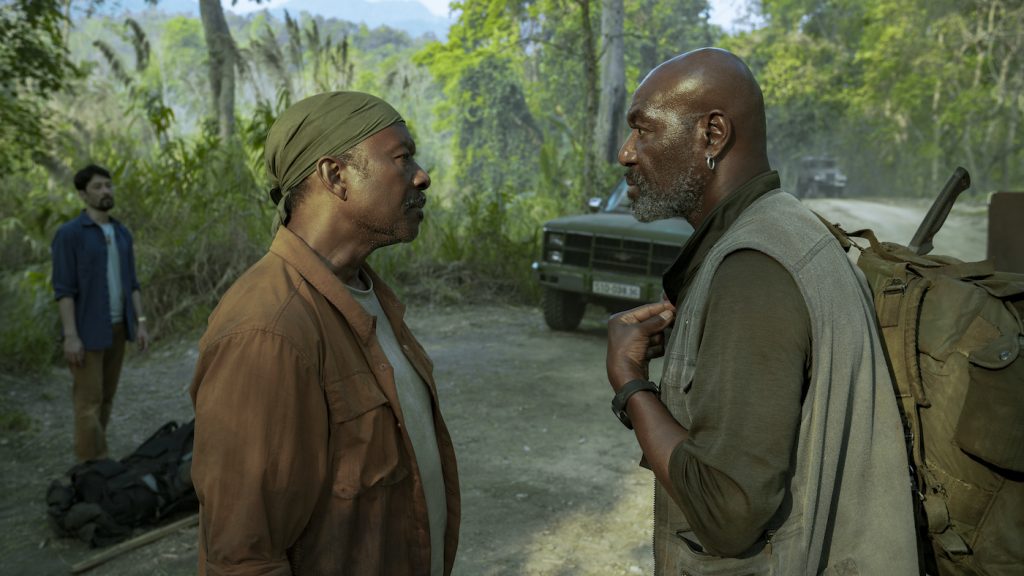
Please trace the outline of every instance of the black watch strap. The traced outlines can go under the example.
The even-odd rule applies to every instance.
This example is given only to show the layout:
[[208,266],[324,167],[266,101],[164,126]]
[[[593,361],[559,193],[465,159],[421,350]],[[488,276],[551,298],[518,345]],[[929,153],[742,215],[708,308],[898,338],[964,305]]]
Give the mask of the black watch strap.
[[659,387],[651,381],[643,379],[634,379],[625,384],[615,395],[612,400],[612,411],[627,429],[633,430],[632,423],[626,411],[626,406],[628,401],[631,396],[639,392],[646,391],[659,395],[660,391]]

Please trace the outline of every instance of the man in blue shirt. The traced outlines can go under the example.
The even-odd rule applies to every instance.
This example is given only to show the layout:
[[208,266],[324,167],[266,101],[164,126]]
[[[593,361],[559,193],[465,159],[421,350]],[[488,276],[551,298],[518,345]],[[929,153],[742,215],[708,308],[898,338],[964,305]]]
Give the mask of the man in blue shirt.
[[73,377],[73,394],[75,454],[80,461],[107,457],[106,430],[123,360],[126,339],[137,341],[140,350],[145,350],[149,340],[141,304],[140,288],[136,275],[131,233],[123,225],[108,215],[114,204],[114,192],[110,172],[98,166],[90,164],[75,175],[74,184],[85,207],[80,215],[59,228],[52,243],[53,283],[63,329],[63,349]]

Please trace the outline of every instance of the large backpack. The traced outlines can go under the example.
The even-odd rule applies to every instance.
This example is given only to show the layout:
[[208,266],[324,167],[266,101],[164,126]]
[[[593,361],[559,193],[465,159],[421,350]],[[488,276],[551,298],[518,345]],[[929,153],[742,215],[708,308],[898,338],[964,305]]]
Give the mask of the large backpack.
[[118,542],[130,536],[134,527],[155,523],[173,513],[198,507],[198,503],[191,480],[191,463],[194,429],[194,420],[180,426],[172,421],[162,426],[130,455],[119,461],[108,459],[91,460],[74,466],[67,472],[68,482],[54,480],[47,492],[48,513],[54,527],[59,535],[76,537],[94,546],[103,546]]
[[869,229],[847,233],[830,226],[844,245],[852,244],[861,250],[857,263],[869,283],[904,422],[915,489],[923,569],[929,574],[943,576],[985,576],[1020,575],[1024,569],[1024,335],[1024,274],[997,272],[989,261],[966,263],[951,257],[922,255],[906,246],[879,241]]

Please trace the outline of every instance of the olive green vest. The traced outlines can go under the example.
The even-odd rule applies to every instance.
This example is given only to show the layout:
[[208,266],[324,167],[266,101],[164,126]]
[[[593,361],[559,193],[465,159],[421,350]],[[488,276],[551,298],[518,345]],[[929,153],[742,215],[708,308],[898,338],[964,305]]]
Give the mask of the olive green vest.
[[788,489],[775,525],[766,530],[764,548],[744,559],[719,558],[698,551],[699,539],[665,489],[656,482],[654,544],[656,574],[775,575],[918,575],[910,480],[902,428],[890,378],[875,324],[872,302],[863,277],[825,226],[791,195],[775,191],[760,198],[746,209],[712,248],[679,307],[676,324],[670,340],[662,382],[662,400],[682,426],[690,428],[689,404],[694,395],[715,393],[714,382],[693,382],[704,323],[715,319],[705,317],[711,284],[718,266],[727,255],[741,249],[755,249],[772,257],[791,273],[805,299],[812,329],[812,363]]

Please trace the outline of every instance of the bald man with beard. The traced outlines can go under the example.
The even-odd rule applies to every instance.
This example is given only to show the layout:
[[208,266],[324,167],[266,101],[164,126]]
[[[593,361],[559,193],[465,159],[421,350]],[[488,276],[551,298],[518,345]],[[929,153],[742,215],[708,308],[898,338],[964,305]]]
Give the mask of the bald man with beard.
[[196,413],[192,476],[200,503],[199,574],[208,576],[377,575],[445,576],[452,572],[459,532],[460,500],[455,455],[441,412],[430,359],[403,320],[405,308],[365,261],[377,249],[417,238],[430,179],[414,158],[417,147],[401,116],[382,99],[358,92],[329,92],[304,99],[284,111],[269,130],[264,154],[280,225],[267,254],[243,274],[220,300],[202,340],[191,393]]
[[[614,392],[613,410],[635,433],[646,464],[655,474],[655,574],[916,575],[918,568],[909,474],[902,427],[865,280],[827,228],[793,196],[780,190],[780,179],[768,163],[763,95],[748,67],[724,49],[702,49],[677,56],[654,69],[637,88],[627,118],[632,133],[620,151],[635,217],[643,222],[682,215],[696,230],[664,277],[666,301],[615,315],[609,322],[607,373]],[[660,388],[648,380],[648,361],[667,353]]]

